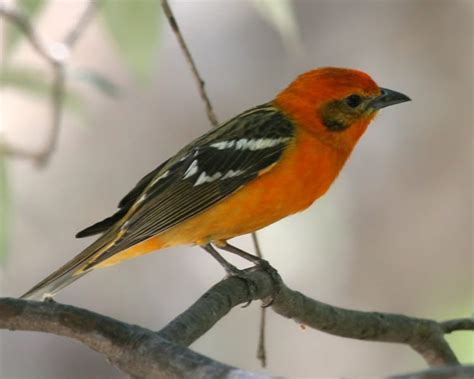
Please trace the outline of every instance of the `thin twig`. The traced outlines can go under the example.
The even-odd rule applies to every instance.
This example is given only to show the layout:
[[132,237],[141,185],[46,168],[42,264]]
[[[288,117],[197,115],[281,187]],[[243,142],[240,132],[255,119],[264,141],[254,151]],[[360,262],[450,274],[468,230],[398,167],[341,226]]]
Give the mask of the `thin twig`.
[[[262,367],[266,368],[267,364],[266,341],[266,307],[261,307],[260,310],[259,335],[258,339],[257,354],[257,358],[260,362]],[[251,234],[256,254],[259,258],[263,258],[263,256],[258,238],[256,232]]]
[[73,48],[80,38],[94,17],[96,13],[97,9],[99,5],[99,0],[90,0],[87,4],[83,11],[79,17],[74,27],[68,32],[62,42],[71,49]]
[[209,98],[205,90],[205,83],[198,71],[195,63],[193,58],[181,33],[177,22],[169,5],[167,0],[161,0],[161,4],[164,12],[174,33],[190,67],[197,84],[200,96],[204,103],[206,108],[207,115],[210,121],[213,126],[218,126],[217,118],[214,112]]
[[265,331],[266,333],[266,313],[267,307],[261,307],[260,312],[260,320],[259,337],[257,351],[257,358],[261,363],[261,365],[264,369],[267,365],[266,342],[265,335],[266,337]]
[[32,46],[40,56],[51,64],[56,62],[56,59],[54,55],[50,50],[50,48],[42,39],[34,28],[27,16],[19,10],[14,7],[7,4],[2,1],[0,4],[0,15],[19,28],[30,42]]
[[[260,310],[259,335],[258,339],[257,354],[257,358],[260,362],[262,367],[266,368],[267,364],[266,341],[266,307],[261,307]],[[253,232],[251,235],[255,250],[256,254],[259,258],[263,258],[263,256],[258,238],[256,232]]]
[[[210,100],[205,89],[205,82],[202,78],[197,68],[197,67],[178,25],[177,21],[167,0],[161,0],[161,4],[164,12],[182,50],[189,65],[196,82],[200,96],[205,105],[207,115],[210,122],[216,128],[219,124]],[[260,326],[258,348],[257,357],[261,362],[262,367],[266,367],[265,335],[265,308],[261,308]],[[258,257],[262,258],[262,252],[258,240],[257,234],[255,232],[251,234],[256,254]]]
[[474,318],[465,318],[461,319],[457,319],[445,321],[440,323],[445,333],[450,333],[456,331],[473,331],[474,329]]
[[59,135],[63,112],[63,107],[65,94],[67,61],[73,48],[94,16],[97,5],[97,0],[90,0],[78,20],[67,34],[61,43],[46,44],[35,29],[26,15],[16,8],[7,5],[3,2],[0,2],[0,16],[2,16],[15,25],[21,30],[34,49],[49,65],[53,73],[53,77],[51,91],[51,125],[45,145],[40,152],[27,151],[15,148],[11,146],[6,146],[1,140],[0,153],[9,155],[14,157],[27,158],[34,160],[40,166],[45,166],[48,162],[52,154],[56,149]]
[[52,154],[56,149],[59,135],[63,112],[63,107],[65,88],[65,63],[53,65],[53,83],[51,91],[51,99],[52,119],[51,126],[45,146],[36,158],[37,164],[43,168],[49,161]]

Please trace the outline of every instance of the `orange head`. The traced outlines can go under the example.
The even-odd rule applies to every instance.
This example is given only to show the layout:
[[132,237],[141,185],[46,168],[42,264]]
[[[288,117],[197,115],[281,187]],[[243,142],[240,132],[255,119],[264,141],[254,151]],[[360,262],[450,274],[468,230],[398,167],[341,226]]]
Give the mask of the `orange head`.
[[339,150],[350,152],[380,108],[410,100],[407,96],[397,92],[379,87],[368,74],[356,70],[331,67],[327,68],[321,68],[302,74],[277,96],[274,102],[286,115],[302,127],[314,135],[323,142]]

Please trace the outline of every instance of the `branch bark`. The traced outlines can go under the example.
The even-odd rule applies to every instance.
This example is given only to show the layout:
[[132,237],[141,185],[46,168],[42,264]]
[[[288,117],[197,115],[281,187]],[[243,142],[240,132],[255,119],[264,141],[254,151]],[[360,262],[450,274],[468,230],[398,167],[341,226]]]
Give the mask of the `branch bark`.
[[[245,269],[245,278],[236,277],[226,278],[215,285],[196,301],[193,305],[158,332],[121,322],[99,314],[71,306],[55,303],[45,303],[6,298],[0,299],[0,329],[41,331],[73,338],[106,356],[111,363],[133,377],[194,378],[270,378],[264,376],[237,369],[191,351],[187,347],[210,329],[235,306],[253,300],[273,298],[272,310],[282,315],[321,331],[340,336],[364,340],[401,343],[409,345],[422,356],[430,366],[458,365],[457,359],[444,339],[444,334],[459,330],[474,330],[474,322],[470,318],[442,322],[386,313],[353,311],[321,303],[287,287],[275,272],[258,268]],[[472,367],[456,368],[457,372],[472,372]]]
[[298,322],[327,333],[344,337],[370,341],[387,342],[407,344],[420,354],[430,366],[456,365],[460,363],[444,338],[444,331],[440,323],[433,320],[410,317],[397,314],[357,311],[331,306],[309,298],[299,292],[283,287],[273,306],[276,312],[286,317],[291,318]]
[[252,300],[273,298],[272,308],[275,312],[311,327],[334,335],[364,340],[402,343],[407,344],[423,356],[427,363],[432,366],[458,365],[457,359],[444,338],[444,334],[458,330],[474,330],[474,321],[470,319],[451,320],[440,323],[433,320],[408,317],[395,314],[354,311],[321,303],[287,287],[276,273],[253,268],[246,270],[246,278],[230,277],[216,284],[189,308],[157,333],[135,325],[131,325],[76,307],[54,303],[44,303],[5,298],[0,300],[0,328],[14,330],[32,330],[52,333],[76,339],[106,356],[111,363],[133,377],[228,378],[262,378],[266,377],[227,366],[185,348],[205,333],[234,307]]
[[0,328],[12,330],[39,331],[72,338],[105,355],[110,363],[134,378],[226,378],[251,378],[260,379],[269,378],[268,376],[252,374],[215,361],[164,339],[160,335],[142,327],[125,323],[87,310],[52,302],[42,302],[30,301],[8,298],[2,298],[0,302]]
[[430,366],[456,365],[460,363],[444,338],[444,333],[460,330],[474,330],[474,320],[468,319],[457,320],[440,323],[433,320],[410,317],[402,315],[386,313],[357,311],[336,307],[317,301],[287,287],[278,276],[263,275],[263,271],[250,269],[248,271],[250,281],[257,290],[244,296],[245,290],[242,283],[238,284],[238,278],[231,278],[220,282],[203,295],[196,303],[160,331],[161,335],[182,344],[189,344],[205,333],[224,315],[234,306],[250,300],[273,298],[272,308],[276,313],[323,332],[343,337],[364,340],[407,344],[420,354]]

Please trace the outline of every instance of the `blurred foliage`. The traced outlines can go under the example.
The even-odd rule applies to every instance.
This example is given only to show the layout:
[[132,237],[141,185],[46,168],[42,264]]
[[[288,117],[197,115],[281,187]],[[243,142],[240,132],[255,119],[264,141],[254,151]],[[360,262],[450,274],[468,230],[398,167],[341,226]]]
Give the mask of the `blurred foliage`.
[[[0,86],[5,87],[10,87],[16,90],[22,91],[27,95],[33,95],[39,98],[49,100],[49,96],[51,93],[51,83],[49,79],[45,77],[44,71],[27,67],[3,67],[0,71]],[[64,103],[67,108],[80,112],[82,109],[82,99],[80,95],[68,88]]]
[[161,18],[160,2],[147,0],[124,1],[110,0],[103,0],[100,9],[107,29],[115,40],[119,50],[132,71],[141,83],[145,83],[150,79],[154,66],[158,42]]
[[[105,27],[115,41],[122,56],[138,80],[142,83],[148,82],[153,71],[159,39],[162,14],[159,0],[102,0],[99,9],[103,17]],[[299,44],[299,33],[292,0],[250,0],[259,12],[279,33],[285,44],[293,49]],[[0,76],[0,85],[14,87],[37,96],[48,96],[50,92],[50,83],[43,79],[44,74],[39,75],[37,70],[29,68],[5,68],[5,63]],[[115,97],[119,92],[118,87],[102,74],[88,69],[79,69],[70,74],[70,78],[77,79],[92,85],[99,91],[108,96]],[[9,23],[6,27],[4,49],[4,56],[5,60],[11,56],[20,40],[21,33],[15,25]],[[38,16],[47,3],[47,0],[17,0],[16,4],[30,19]],[[69,107],[77,110],[81,102],[78,94],[69,93],[66,103]]]
[[85,68],[79,68],[70,73],[69,77],[72,79],[76,79],[90,85],[103,94],[112,97],[116,97],[119,95],[120,91],[119,87],[104,75],[94,70]]
[[[5,26],[4,41],[4,57],[6,61],[10,58],[22,35],[21,31],[13,24],[10,23]],[[43,8],[46,3],[46,0],[17,0],[16,5],[31,19],[38,15]]]
[[7,252],[7,241],[9,222],[9,200],[10,198],[8,188],[9,190],[7,179],[7,165],[6,161],[2,155],[0,155],[0,263],[4,262]]

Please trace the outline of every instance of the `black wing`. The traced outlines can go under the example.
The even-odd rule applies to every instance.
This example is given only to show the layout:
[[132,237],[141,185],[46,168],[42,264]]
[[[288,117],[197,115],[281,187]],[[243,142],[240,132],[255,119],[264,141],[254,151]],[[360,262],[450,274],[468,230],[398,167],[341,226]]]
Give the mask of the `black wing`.
[[[295,132],[292,122],[276,108],[269,104],[264,104],[241,114],[220,127],[209,132],[188,145],[158,169],[154,170],[154,175],[148,174],[125,199],[128,216],[121,226],[121,236],[110,249],[92,264],[99,263],[114,254],[160,233],[202,212],[230,195],[276,163],[287,145],[292,141]],[[103,222],[108,224],[107,218]],[[138,192],[139,187],[144,189]]]

